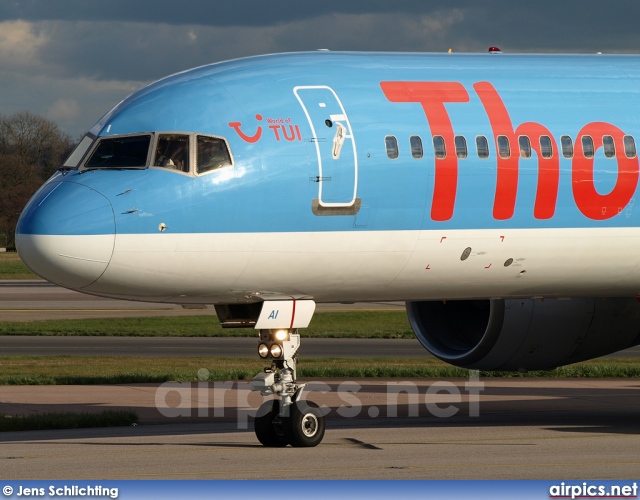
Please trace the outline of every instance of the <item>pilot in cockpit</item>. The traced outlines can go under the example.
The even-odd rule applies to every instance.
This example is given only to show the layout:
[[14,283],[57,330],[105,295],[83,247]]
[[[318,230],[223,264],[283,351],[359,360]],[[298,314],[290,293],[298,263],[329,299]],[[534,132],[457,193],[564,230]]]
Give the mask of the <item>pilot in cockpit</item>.
[[181,136],[165,135],[159,137],[157,145],[156,154],[154,165],[173,169],[185,172],[189,172],[188,136]]

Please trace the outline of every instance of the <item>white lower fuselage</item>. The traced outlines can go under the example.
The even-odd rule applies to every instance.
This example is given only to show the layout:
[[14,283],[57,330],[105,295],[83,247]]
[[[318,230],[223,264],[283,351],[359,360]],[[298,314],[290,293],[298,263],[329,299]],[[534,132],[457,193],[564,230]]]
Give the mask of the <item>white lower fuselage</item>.
[[183,234],[66,236],[44,235],[19,235],[25,261],[30,262],[29,249],[43,250],[50,262],[44,264],[49,279],[91,294],[128,299],[185,303],[232,303],[281,298],[310,298],[318,302],[495,298],[634,296],[640,292],[640,272],[639,265],[640,230],[627,228],[557,229],[326,232],[320,233]]

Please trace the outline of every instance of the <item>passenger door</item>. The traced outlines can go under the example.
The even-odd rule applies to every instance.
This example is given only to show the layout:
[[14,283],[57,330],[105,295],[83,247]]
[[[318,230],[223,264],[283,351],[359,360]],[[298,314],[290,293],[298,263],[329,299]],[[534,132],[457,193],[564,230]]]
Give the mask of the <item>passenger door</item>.
[[358,168],[355,139],[347,114],[336,92],[328,86],[300,86],[294,88],[294,93],[301,105],[309,123],[310,134],[305,134],[305,140],[311,144],[311,156],[310,160],[313,164],[314,151],[317,164],[317,175],[314,180],[318,183],[318,202],[321,207],[352,207],[357,199]]

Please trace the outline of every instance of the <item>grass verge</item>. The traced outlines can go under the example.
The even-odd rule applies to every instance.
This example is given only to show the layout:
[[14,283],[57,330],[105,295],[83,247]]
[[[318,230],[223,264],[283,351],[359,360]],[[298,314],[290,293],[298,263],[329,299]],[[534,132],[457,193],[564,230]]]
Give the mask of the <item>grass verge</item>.
[[5,280],[37,279],[41,279],[34,274],[25,266],[16,252],[2,252],[0,255],[0,279]]
[[78,413],[64,413],[50,412],[37,414],[13,416],[8,416],[0,415],[0,432],[37,430],[68,429],[124,426],[128,426],[138,422],[138,417],[135,412],[128,410],[107,410],[99,413],[90,413],[86,412]]
[[[243,358],[159,358],[135,357],[32,356],[0,357],[0,385],[44,385],[48,384],[71,385],[140,383],[160,383],[168,381],[193,382],[205,379],[210,381],[231,380],[249,380],[265,366],[263,361]],[[465,378],[469,376],[468,370],[451,366],[434,358],[371,358],[367,359],[303,359],[299,364],[298,376],[302,378],[362,378],[367,377],[412,378]],[[525,373],[501,372],[480,372],[481,377],[621,378],[640,377],[640,364],[634,359],[599,359],[546,371],[538,371]]]
[[[257,332],[253,329],[222,329],[216,317],[200,315],[181,317],[116,318],[57,320],[48,320],[25,322],[0,322],[0,335],[39,335],[62,336],[72,335],[95,336],[166,336],[179,337],[183,336],[196,337],[210,336],[219,337],[254,337]],[[305,337],[328,338],[344,337],[357,338],[404,338],[411,339],[415,337],[411,329],[405,311],[342,311],[340,312],[319,312],[314,315],[309,328],[305,329]]]

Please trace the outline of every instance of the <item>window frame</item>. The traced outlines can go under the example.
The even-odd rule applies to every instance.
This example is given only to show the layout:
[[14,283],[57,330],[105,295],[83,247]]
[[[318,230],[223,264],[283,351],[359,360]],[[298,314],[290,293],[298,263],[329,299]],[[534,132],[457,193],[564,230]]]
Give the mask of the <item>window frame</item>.
[[[82,164],[84,159],[88,158],[88,153],[92,151],[97,138],[88,132],[75,147],[61,167],[65,169],[75,170]],[[87,140],[89,143],[84,149],[80,149],[83,144],[87,144]]]
[[[498,135],[496,138],[496,144],[499,158],[503,159],[507,159],[511,158],[511,147],[510,142],[508,136],[504,135]],[[503,148],[500,143],[501,139],[504,139],[506,146],[506,152],[507,153],[503,154]]]
[[[235,167],[235,160],[232,149],[229,144],[228,140],[224,137],[213,134],[195,132],[166,131],[143,132],[102,136],[95,138],[93,143],[84,156],[78,167],[79,170],[110,169],[121,169],[142,170],[150,168],[174,173],[194,178]],[[115,139],[136,136],[150,136],[149,148],[147,154],[145,167],[87,167],[86,164],[100,144],[103,139]],[[168,135],[187,136],[189,141],[189,168],[187,172],[163,166],[156,166],[152,164],[155,159],[159,140],[162,135]],[[225,147],[229,156],[230,164],[225,166],[200,173],[197,172],[198,167],[197,162],[197,143],[198,137],[205,137],[223,141]]]
[[[476,154],[479,159],[488,159],[490,156],[489,142],[487,137],[483,135],[478,135],[475,137],[476,149]],[[483,149],[486,150],[486,155],[481,154],[481,151],[479,141],[485,142]]]
[[[540,135],[539,140],[540,149],[541,153],[541,157],[544,159],[549,159],[553,158],[554,154],[553,141],[551,137],[547,135]],[[543,140],[548,140],[548,148],[543,144]],[[549,152],[544,152],[547,148]]]
[[[411,152],[413,158],[416,159],[422,159],[424,156],[424,147],[423,142],[420,136],[416,135],[412,135],[409,139]],[[414,139],[418,139],[417,140],[419,147],[419,152],[418,154],[416,148],[414,148]]]
[[[454,138],[454,143],[456,154],[457,159],[466,159],[468,156],[468,147],[466,137],[462,135],[455,135]],[[459,144],[460,141],[463,144]]]
[[[385,139],[385,148],[388,159],[392,160],[393,161],[397,160],[399,157],[399,147],[397,138],[393,135],[386,135],[384,141]],[[388,140],[392,140],[394,142],[395,146],[391,148],[390,149]],[[395,156],[393,156],[389,153],[394,149],[395,149]]]
[[[624,136],[623,137],[623,144],[625,156],[630,159],[636,158],[637,156],[637,149],[636,142],[634,136],[630,135],[626,135]],[[629,155],[629,148],[627,143],[628,143],[627,139],[630,139],[630,143],[633,148],[633,155]]]
[[[519,135],[518,138],[519,156],[524,159],[530,159],[532,156],[532,151],[531,142],[530,138],[526,135]],[[523,148],[523,142],[526,142],[525,146]]]
[[[587,134],[585,134],[580,137],[582,149],[582,153],[583,157],[587,159],[591,159],[595,157],[595,145],[593,139],[593,137]],[[589,142],[590,142],[590,150],[591,150],[589,155],[586,154],[585,140]]]
[[[560,139],[561,139],[561,144],[562,154],[564,158],[568,159],[572,159],[574,156],[574,145],[573,140],[570,136],[566,135],[562,135]],[[568,141],[568,146],[566,145]]]
[[[194,133],[194,140],[192,146],[194,150],[193,158],[192,162],[193,166],[193,174],[197,177],[232,168],[235,166],[234,158],[230,147],[226,138],[210,134]],[[219,140],[223,142],[229,157],[230,164],[202,172],[198,172],[198,138],[201,137],[209,138]]]
[[[196,134],[183,132],[173,132],[159,131],[155,133],[155,138],[153,142],[153,146],[151,149],[150,168],[159,169],[163,170],[191,176],[193,171],[194,163],[194,153],[193,149],[194,143],[194,138]],[[189,144],[188,145],[189,162],[187,172],[166,166],[161,166],[152,164],[155,159],[158,146],[161,136],[167,136],[165,135],[178,136],[187,136]]]
[[602,139],[604,156],[608,159],[616,158],[616,151],[615,142],[614,138],[610,135],[603,135]]
[[[439,135],[433,135],[432,139],[434,150],[434,155],[435,159],[445,159],[447,156],[447,151],[446,142],[443,136]],[[441,148],[436,144],[436,140],[441,141]]]
[[[149,168],[153,149],[152,145],[155,144],[154,132],[136,132],[138,133],[120,134],[100,136],[95,139],[87,152],[85,152],[84,156],[79,164],[78,170],[84,171],[87,170],[104,170],[111,169],[115,170],[119,169],[136,170],[143,170]],[[141,166],[88,166],[87,163],[93,156],[102,143],[103,141],[119,139],[130,137],[145,137],[149,137],[149,143],[145,165]]]

